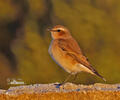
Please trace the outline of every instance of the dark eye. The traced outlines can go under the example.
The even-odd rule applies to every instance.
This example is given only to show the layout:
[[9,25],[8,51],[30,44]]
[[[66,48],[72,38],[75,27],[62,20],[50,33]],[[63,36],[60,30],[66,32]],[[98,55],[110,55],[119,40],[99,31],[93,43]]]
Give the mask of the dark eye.
[[58,29],[57,32],[60,32],[62,30]]

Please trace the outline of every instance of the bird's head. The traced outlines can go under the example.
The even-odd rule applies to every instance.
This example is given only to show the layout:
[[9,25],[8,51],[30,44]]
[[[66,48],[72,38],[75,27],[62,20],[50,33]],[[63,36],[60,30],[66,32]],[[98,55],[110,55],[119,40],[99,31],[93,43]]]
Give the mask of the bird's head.
[[71,37],[70,33],[68,29],[61,25],[57,25],[55,26],[51,29],[48,29],[48,31],[50,31],[53,39],[66,39]]

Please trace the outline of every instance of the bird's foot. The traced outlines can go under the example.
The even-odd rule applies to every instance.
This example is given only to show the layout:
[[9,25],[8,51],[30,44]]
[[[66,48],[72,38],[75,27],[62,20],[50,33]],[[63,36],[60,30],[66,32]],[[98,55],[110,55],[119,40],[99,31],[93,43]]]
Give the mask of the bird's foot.
[[60,88],[60,86],[64,86],[64,83],[59,83],[61,84],[53,84],[56,85],[56,88]]

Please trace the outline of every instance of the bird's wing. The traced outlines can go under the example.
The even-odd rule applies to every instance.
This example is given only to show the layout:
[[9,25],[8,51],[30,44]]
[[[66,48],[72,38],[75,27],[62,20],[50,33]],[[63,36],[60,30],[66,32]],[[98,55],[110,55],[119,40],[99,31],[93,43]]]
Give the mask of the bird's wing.
[[88,60],[83,54],[79,46],[76,41],[72,38],[70,39],[66,40],[68,39],[65,40],[61,39],[59,41],[59,47],[64,51],[70,56],[72,56],[72,58],[73,58],[79,63],[85,66],[91,70],[94,70],[91,66],[89,62],[88,61]]
[[72,38],[70,39],[66,40],[68,39],[64,40],[60,39],[59,42],[59,47],[64,51],[70,56],[76,60],[76,61],[84,66],[93,72],[93,74],[94,74],[102,78],[103,80],[103,78],[92,66],[88,61],[89,60],[85,57],[81,51],[81,50],[79,46],[76,41]]

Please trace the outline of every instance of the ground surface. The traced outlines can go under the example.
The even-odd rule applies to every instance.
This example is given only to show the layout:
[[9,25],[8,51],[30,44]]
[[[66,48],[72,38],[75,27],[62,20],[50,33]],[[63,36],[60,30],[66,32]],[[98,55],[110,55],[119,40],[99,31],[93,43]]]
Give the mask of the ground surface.
[[53,83],[51,84],[40,84],[28,85],[13,87],[11,87],[7,90],[0,90],[0,100],[120,100],[120,84],[116,84],[112,85],[108,84],[103,84],[97,83],[93,85],[76,85],[71,83],[67,83],[63,86],[61,86],[59,87],[58,83]]

